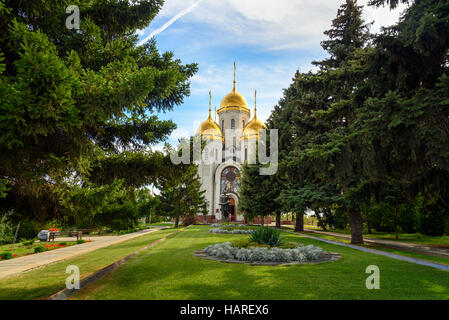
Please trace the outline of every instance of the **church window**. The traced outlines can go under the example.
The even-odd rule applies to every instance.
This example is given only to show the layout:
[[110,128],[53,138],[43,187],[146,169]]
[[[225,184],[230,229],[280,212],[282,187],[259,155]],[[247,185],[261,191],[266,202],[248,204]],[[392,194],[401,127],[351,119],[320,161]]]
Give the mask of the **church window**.
[[225,128],[225,122],[226,121],[222,120],[222,128],[223,132]]
[[249,149],[245,148],[245,161],[248,161],[248,150]]
[[245,120],[242,120],[242,128],[245,128]]
[[209,159],[209,150],[207,147],[205,150],[205,161],[208,161]]
[[227,167],[222,171],[221,178],[221,193],[227,193],[231,192],[238,193],[239,189],[240,173],[238,169],[234,167]]
[[231,121],[231,129],[235,129],[235,121],[233,118]]

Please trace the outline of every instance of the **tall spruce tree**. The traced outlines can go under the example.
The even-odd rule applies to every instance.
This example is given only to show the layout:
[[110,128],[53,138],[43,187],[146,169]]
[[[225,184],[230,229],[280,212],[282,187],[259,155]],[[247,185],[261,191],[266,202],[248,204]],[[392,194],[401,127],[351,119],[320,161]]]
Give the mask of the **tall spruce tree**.
[[[153,40],[139,47],[135,31],[147,26],[162,8],[163,0],[59,1],[34,1],[0,0],[0,174],[1,208],[42,220],[54,218],[61,214],[59,197],[55,193],[64,184],[69,183],[73,176],[82,175],[96,183],[110,183],[115,178],[124,178],[127,185],[141,185],[143,180],[135,175],[134,165],[143,161],[148,170],[142,175],[143,167],[139,173],[145,179],[144,183],[151,183],[158,159],[142,151],[150,145],[164,140],[176,126],[172,123],[159,120],[150,114],[157,111],[169,111],[183,102],[183,98],[189,94],[189,80],[197,70],[196,64],[184,65],[170,53],[159,53]],[[80,10],[80,30],[66,28],[66,7],[76,4]]]
[[160,191],[160,195],[158,213],[160,215],[171,217],[175,219],[175,228],[179,227],[180,218],[193,217],[198,214],[207,214],[207,204],[204,195],[205,191],[201,191],[201,183],[198,174],[198,170],[197,165],[191,165],[173,166],[168,172],[158,179],[157,186]]
[[345,208],[351,218],[352,243],[362,243],[362,219],[360,211],[360,198],[354,195],[354,190],[359,188],[361,183],[361,167],[356,155],[359,149],[356,141],[347,141],[351,134],[347,129],[353,119],[352,108],[348,102],[355,89],[363,79],[359,66],[360,62],[364,57],[369,34],[362,18],[362,7],[357,5],[357,1],[347,0],[338,11],[337,17],[333,20],[332,28],[325,33],[330,38],[322,43],[323,48],[329,52],[329,58],[313,63],[321,68],[316,74],[296,74],[292,97],[286,97],[290,105],[287,109],[296,109],[290,121],[295,129],[293,136],[293,148],[285,160],[291,187],[283,192],[284,202],[303,208],[331,208],[337,206]]
[[240,190],[239,211],[243,212],[244,215],[249,221],[257,217],[261,217],[261,223],[264,224],[264,217],[275,214],[280,217],[281,211],[280,205],[277,201],[280,191],[280,184],[276,181],[277,177],[276,175],[270,176],[260,175],[261,164],[256,165],[244,164],[240,184]]

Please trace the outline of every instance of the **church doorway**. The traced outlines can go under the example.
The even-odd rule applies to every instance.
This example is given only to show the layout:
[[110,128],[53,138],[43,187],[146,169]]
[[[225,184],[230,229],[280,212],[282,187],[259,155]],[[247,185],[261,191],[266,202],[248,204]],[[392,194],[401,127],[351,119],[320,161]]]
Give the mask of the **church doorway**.
[[230,203],[231,201],[230,208],[231,208],[230,213],[231,211],[230,216],[230,220],[231,222],[235,222],[236,220],[236,203],[234,198],[230,197]]

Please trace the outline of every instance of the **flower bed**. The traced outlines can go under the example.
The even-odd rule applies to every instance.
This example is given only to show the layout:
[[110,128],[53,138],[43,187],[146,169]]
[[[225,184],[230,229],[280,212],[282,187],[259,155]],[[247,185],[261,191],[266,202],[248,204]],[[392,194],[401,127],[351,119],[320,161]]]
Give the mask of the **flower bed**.
[[208,247],[203,250],[204,254],[208,256],[229,260],[233,260],[247,262],[258,262],[281,263],[292,263],[290,262],[304,263],[318,261],[323,257],[323,251],[321,248],[312,245],[306,246],[299,244],[295,249],[284,249],[276,247],[271,248],[265,247],[257,247],[241,248],[234,246],[229,242],[218,244]]
[[4,252],[0,252],[0,260],[8,260],[13,259],[32,254],[35,254],[43,252],[50,251],[67,247],[88,242],[91,242],[91,240],[79,240],[76,242],[71,242],[49,243],[41,243],[34,245],[25,245],[18,244],[18,249],[17,249],[20,253],[13,254],[10,249]]

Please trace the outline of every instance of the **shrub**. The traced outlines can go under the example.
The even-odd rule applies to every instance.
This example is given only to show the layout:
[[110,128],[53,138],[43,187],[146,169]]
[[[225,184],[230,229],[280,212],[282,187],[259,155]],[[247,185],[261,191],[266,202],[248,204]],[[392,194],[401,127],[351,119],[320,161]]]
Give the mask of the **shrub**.
[[5,244],[10,243],[13,241],[14,233],[14,227],[10,221],[8,220],[6,216],[2,216],[1,218],[0,216],[0,244]]
[[322,255],[323,251],[320,247],[316,247],[312,245],[307,246],[299,245],[292,249],[273,248],[261,247],[257,247],[239,248],[234,246],[229,242],[228,242],[206,247],[204,251],[207,255],[225,259],[231,259],[250,262],[301,262],[301,263],[318,260]]
[[183,217],[182,223],[185,227],[195,224],[195,217],[191,216],[185,216],[187,217]]
[[21,239],[21,241],[20,241],[22,245],[28,247],[33,245],[36,239],[37,238],[34,238],[29,240],[25,239]]
[[67,246],[68,245],[67,242],[60,242],[59,245],[63,246]]
[[136,229],[137,228],[131,228],[133,229],[122,230],[118,232],[119,235],[123,235],[136,232],[140,230]]
[[79,240],[77,240],[76,243],[78,244],[82,244],[86,243],[86,241],[81,239]]
[[20,226],[18,234],[18,238],[21,239],[29,239],[27,240],[35,239],[40,230],[41,230],[38,225],[34,222],[30,220],[22,220]]
[[8,252],[3,252],[5,253],[0,254],[1,259],[4,260],[8,260],[13,258],[13,255],[12,254]]
[[39,246],[38,246],[34,248],[34,252],[37,253],[48,251],[49,250],[45,247],[41,245]]
[[281,244],[280,235],[280,231],[272,228],[266,227],[262,227],[253,231],[250,238],[250,242],[253,242],[262,245],[268,245],[272,247],[278,246]]

